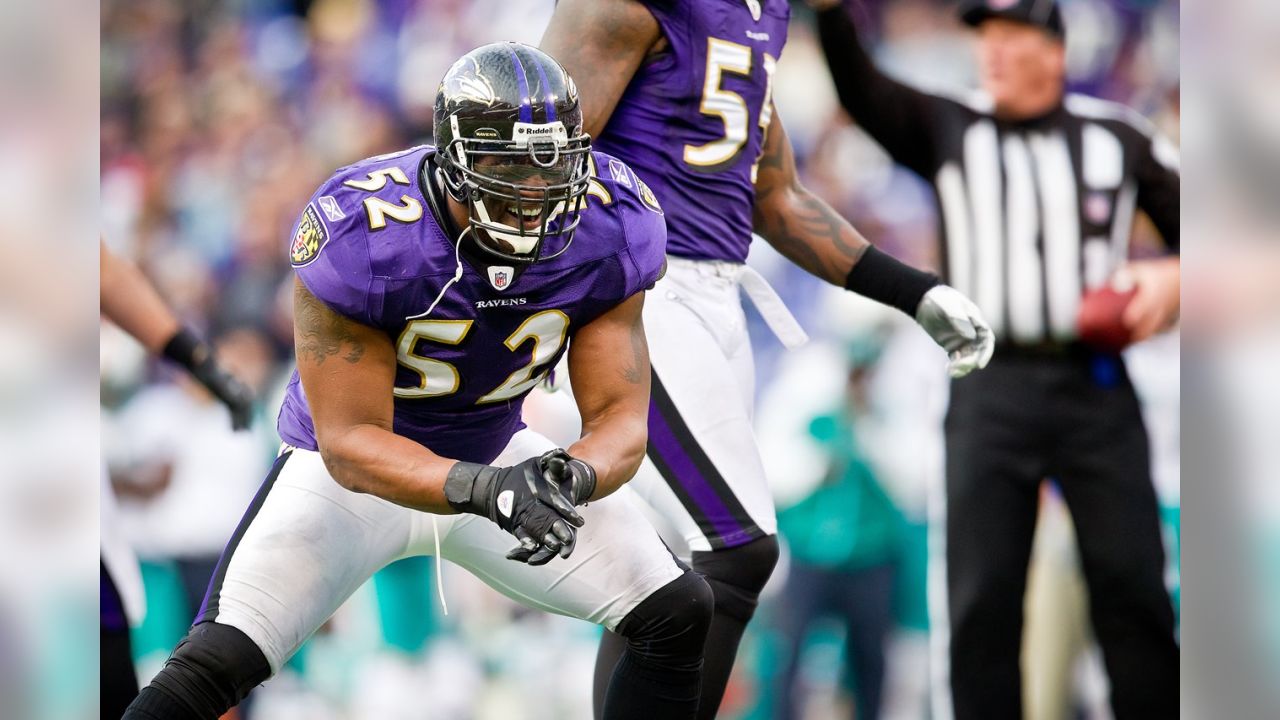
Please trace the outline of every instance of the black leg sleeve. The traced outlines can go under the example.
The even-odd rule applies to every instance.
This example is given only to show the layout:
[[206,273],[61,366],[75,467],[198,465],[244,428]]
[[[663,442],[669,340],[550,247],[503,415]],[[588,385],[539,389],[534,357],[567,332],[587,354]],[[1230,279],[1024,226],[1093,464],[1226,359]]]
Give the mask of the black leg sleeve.
[[694,553],[693,568],[707,580],[714,594],[715,608],[705,648],[702,700],[698,715],[699,720],[712,720],[716,715],[733,667],[739,645],[747,624],[754,615],[760,593],[771,574],[779,556],[776,536],[764,536],[744,545],[719,551]]
[[702,654],[712,613],[713,597],[707,583],[693,571],[686,571],[683,575],[649,596],[627,615],[617,628],[618,634],[626,639],[626,648],[616,665],[604,700],[602,717],[608,720],[693,720],[697,711],[701,686]]
[[249,637],[236,628],[214,622],[207,622],[194,626],[180,643],[161,671],[129,707],[124,716],[125,720],[215,720],[242,700],[252,688],[264,681],[271,675],[268,660]]
[[609,686],[612,681],[614,672],[627,648],[626,639],[616,633],[606,629],[602,636],[596,660],[593,684],[593,717],[597,720],[601,720],[604,716],[604,708]]

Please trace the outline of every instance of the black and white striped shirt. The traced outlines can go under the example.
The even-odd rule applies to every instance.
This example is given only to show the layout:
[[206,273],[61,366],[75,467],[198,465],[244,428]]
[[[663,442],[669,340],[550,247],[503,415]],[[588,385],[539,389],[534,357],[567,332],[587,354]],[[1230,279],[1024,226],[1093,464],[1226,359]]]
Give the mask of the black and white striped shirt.
[[1135,209],[1141,209],[1151,218],[1167,246],[1176,253],[1179,241],[1179,179],[1177,150],[1142,117],[1124,106],[1080,95],[1067,95],[1059,106],[1040,118],[1015,122],[996,118],[984,96],[960,99],[917,91],[879,72],[856,40],[855,27],[840,7],[819,15],[819,31],[840,99],[847,111],[895,160],[920,174],[935,187],[944,237],[944,273],[949,283],[976,301],[999,338],[1017,344],[1068,342],[1076,337],[1076,316],[1083,291],[1102,285],[1128,256]]

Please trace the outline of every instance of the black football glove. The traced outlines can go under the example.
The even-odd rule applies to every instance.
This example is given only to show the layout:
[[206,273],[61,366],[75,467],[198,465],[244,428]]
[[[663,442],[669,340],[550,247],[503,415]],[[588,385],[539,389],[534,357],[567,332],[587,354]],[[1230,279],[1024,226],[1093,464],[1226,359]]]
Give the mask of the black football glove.
[[243,430],[251,425],[254,398],[250,389],[218,364],[209,346],[191,331],[184,328],[174,335],[163,349],[164,356],[183,366],[220,401],[226,405],[230,411],[234,430]]
[[597,481],[595,470],[585,461],[570,456],[566,451],[558,449],[544,455],[546,471],[550,479],[559,485],[563,493],[575,506],[584,504],[589,501],[595,492]]
[[[562,494],[574,505],[581,505],[587,502],[593,494],[596,486],[596,475],[594,469],[582,460],[572,458],[563,450],[557,449],[542,455],[541,462],[545,476],[551,481],[559,486]],[[512,551],[507,557],[511,559],[541,565],[555,555],[556,551],[542,543],[528,542],[522,537],[522,546]]]
[[585,522],[555,483],[548,479],[544,466],[548,455],[530,458],[514,466],[502,468],[472,463],[458,462],[450,469],[445,482],[445,494],[450,506],[457,510],[486,517],[517,538],[522,545],[508,554],[507,558],[535,565],[545,564],[557,555],[567,559],[577,543],[575,529]]

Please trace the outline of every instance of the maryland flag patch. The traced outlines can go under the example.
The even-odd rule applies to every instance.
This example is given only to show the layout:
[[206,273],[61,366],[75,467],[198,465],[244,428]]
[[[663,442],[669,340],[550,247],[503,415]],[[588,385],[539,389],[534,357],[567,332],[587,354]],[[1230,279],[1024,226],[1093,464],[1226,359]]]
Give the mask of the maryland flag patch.
[[638,188],[639,196],[643,203],[648,207],[659,214],[663,214],[663,211],[657,199],[645,182],[636,177]]
[[329,240],[329,234],[313,205],[309,203],[306,207],[299,222],[298,228],[291,243],[290,256],[292,265],[296,267],[304,266],[315,260],[320,251]]

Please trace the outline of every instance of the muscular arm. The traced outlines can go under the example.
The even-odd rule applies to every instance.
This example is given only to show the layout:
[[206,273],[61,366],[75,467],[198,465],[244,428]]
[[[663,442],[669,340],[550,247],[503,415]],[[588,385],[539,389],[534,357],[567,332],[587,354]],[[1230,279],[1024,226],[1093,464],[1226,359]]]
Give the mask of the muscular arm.
[[625,484],[637,471],[645,454],[650,383],[650,367],[644,329],[641,319],[644,293],[638,293],[578,331],[569,349],[569,373],[582,420],[582,438],[567,449],[570,455],[583,460],[593,467],[597,474],[597,486],[593,499],[604,497]]
[[440,514],[455,513],[445,500],[443,487],[448,471],[456,461],[437,456],[422,445],[393,433],[393,391],[397,357],[392,343],[383,333],[337,314],[312,295],[300,280],[294,279],[295,348],[299,373],[314,422],[319,450],[334,480],[352,491],[372,494],[410,508]]
[[230,413],[233,429],[246,429],[252,423],[253,393],[242,382],[222,368],[205,342],[191,330],[184,328],[150,282],[133,263],[110,252],[100,239],[100,312],[134,337],[151,353],[161,355],[185,368],[219,400],[226,405]]
[[635,0],[560,0],[539,46],[563,65],[578,86],[584,118],[584,131],[596,138],[602,132],[626,87],[646,56],[662,39],[658,23],[644,6]]
[[879,70],[860,42],[857,31],[849,12],[839,1],[824,0],[816,5],[827,7],[818,14],[818,34],[840,102],[848,114],[898,162],[925,176],[931,173],[936,162],[929,120],[945,100],[919,91],[889,77]]
[[812,274],[838,286],[843,286],[850,271],[869,245],[868,241],[833,209],[806,189],[799,180],[792,148],[775,109],[760,161],[755,188],[754,226],[756,231],[782,254]]
[[151,353],[160,354],[168,341],[180,330],[180,323],[152,284],[135,264],[114,254],[100,240],[100,299],[101,313],[136,339]]

